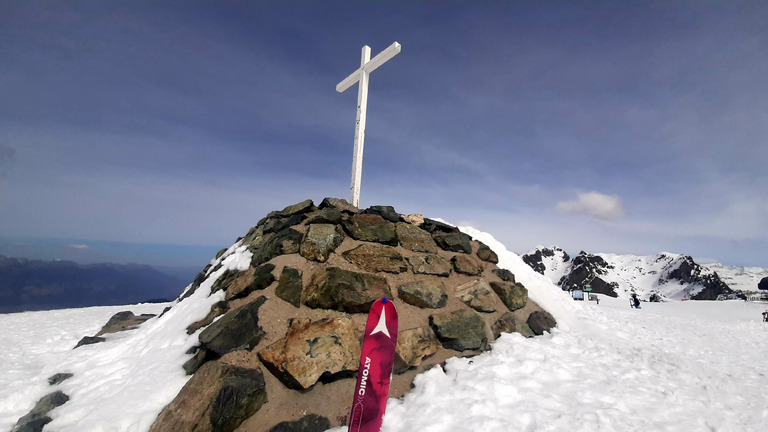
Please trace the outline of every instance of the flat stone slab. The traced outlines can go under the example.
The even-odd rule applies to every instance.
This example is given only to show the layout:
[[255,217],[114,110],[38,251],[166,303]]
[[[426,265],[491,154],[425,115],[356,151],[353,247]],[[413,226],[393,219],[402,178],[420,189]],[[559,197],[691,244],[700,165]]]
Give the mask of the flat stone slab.
[[386,279],[374,274],[349,271],[334,267],[318,269],[312,277],[306,289],[305,305],[312,308],[331,309],[351,313],[367,313],[375,300],[384,297],[391,297],[390,289]]
[[397,289],[399,299],[407,303],[420,308],[425,308],[436,309],[444,307],[446,305],[448,298],[445,287],[443,283],[437,283],[429,281],[417,281],[399,285]]
[[342,255],[346,260],[364,270],[370,272],[374,272],[403,273],[409,269],[403,257],[395,248],[375,243],[365,243],[355,248],[345,252]]
[[395,246],[397,245],[397,238],[394,223],[388,221],[376,214],[355,214],[343,223],[344,228],[350,236],[356,240],[374,242]]
[[407,223],[396,223],[396,232],[399,243],[404,248],[416,252],[422,252],[435,254],[439,251],[437,245],[430,234],[417,226]]
[[466,254],[472,254],[471,238],[469,235],[459,232],[455,232],[453,233],[443,233],[433,234],[433,238],[439,247],[447,251],[458,252]]
[[450,263],[438,255],[427,255],[423,256],[414,256],[405,258],[412,267],[415,274],[436,275],[436,276],[447,277],[450,275],[452,267]]

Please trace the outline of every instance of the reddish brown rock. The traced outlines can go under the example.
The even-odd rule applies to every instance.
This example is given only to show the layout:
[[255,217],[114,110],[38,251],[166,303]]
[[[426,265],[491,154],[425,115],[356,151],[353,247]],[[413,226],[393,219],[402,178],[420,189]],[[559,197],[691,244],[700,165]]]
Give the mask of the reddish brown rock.
[[404,372],[410,368],[420,365],[424,359],[432,355],[438,351],[441,346],[434,333],[430,327],[424,326],[411,329],[400,331],[398,335],[393,372],[398,374]]
[[270,372],[289,388],[298,389],[308,389],[324,376],[328,378],[338,374],[350,374],[357,370],[360,358],[361,348],[354,322],[348,317],[325,319],[314,323],[298,322],[292,325],[287,336],[259,352],[259,357]]
[[472,276],[477,276],[481,274],[483,269],[482,264],[475,258],[470,255],[460,254],[454,256],[451,260],[452,265],[454,270],[458,273],[464,274]]

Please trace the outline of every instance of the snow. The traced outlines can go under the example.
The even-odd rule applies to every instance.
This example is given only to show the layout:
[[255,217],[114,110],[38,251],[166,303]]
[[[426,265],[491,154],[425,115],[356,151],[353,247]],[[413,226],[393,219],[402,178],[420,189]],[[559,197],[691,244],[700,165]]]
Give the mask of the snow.
[[[597,431],[755,431],[768,429],[768,412],[764,390],[768,368],[768,323],[762,323],[760,314],[768,305],[741,301],[644,303],[640,310],[630,309],[626,300],[601,296],[601,302],[576,302],[544,276],[537,273],[488,234],[463,226],[462,230],[485,243],[498,253],[500,267],[509,268],[528,289],[530,297],[558,318],[558,327],[546,335],[526,340],[518,334],[504,335],[493,344],[493,350],[471,359],[453,359],[418,376],[413,390],[401,399],[390,399],[382,431]],[[113,313],[128,309],[138,313],[157,313],[167,305],[139,305],[0,315],[0,341],[6,349],[0,352],[0,430],[10,430],[17,419],[28,412],[39,398],[58,388],[70,395],[71,400],[51,413],[54,420],[45,429],[59,431],[146,431],[158,413],[187,381],[180,365],[190,357],[184,353],[197,341],[197,334],[186,335],[186,325],[202,318],[221,293],[208,296],[212,283],[228,268],[246,269],[251,255],[237,243],[212,264],[208,278],[192,296],[177,304],[162,317],[149,320],[138,329],[108,336],[107,342],[71,349],[82,336],[94,334]],[[75,376],[55,387],[47,385],[47,378],[57,372],[73,372]]]
[[599,306],[591,303],[570,331],[553,330],[552,334],[528,340],[516,334],[504,335],[494,343],[492,351],[472,359],[454,359],[447,362],[445,370],[436,367],[417,379],[413,390],[401,400],[389,400],[383,431],[423,430],[428,431],[591,431],[600,430],[633,431],[663,430],[670,431],[729,431],[766,430],[768,419],[764,390],[768,350],[768,325],[759,321],[762,305],[739,302],[676,302],[645,304],[641,310],[633,310],[622,300],[603,297]]
[[71,349],[82,336],[95,334],[113,313],[126,309],[138,313],[161,311],[168,304],[101,308],[0,315],[0,324],[4,329],[2,339],[6,347],[21,347],[15,354],[3,353],[2,362],[4,372],[0,381],[0,430],[9,430],[17,420],[31,409],[39,398],[55,390],[47,384],[47,378],[59,372],[74,373],[73,377],[55,387],[70,396],[69,402],[51,412],[53,420],[45,428],[62,432],[73,431],[146,431],[165,405],[172,400],[188,379],[181,366],[190,356],[185,353],[197,343],[197,333],[187,335],[186,326],[205,317],[214,303],[224,299],[222,290],[211,295],[212,283],[228,269],[247,270],[252,254],[237,243],[212,264],[223,264],[218,268],[212,267],[209,276],[189,298],[177,303],[164,315],[150,319],[136,330],[107,335],[105,342]]

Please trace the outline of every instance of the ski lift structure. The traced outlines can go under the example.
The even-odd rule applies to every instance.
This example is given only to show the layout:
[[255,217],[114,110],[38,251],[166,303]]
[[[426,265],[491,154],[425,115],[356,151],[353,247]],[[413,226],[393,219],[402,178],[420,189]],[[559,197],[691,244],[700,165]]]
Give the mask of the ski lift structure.
[[599,305],[599,297],[595,294],[592,293],[591,281],[594,279],[594,275],[589,284],[588,282],[582,289],[572,288],[570,291],[573,299],[579,301],[583,301],[587,299],[590,301],[594,301]]

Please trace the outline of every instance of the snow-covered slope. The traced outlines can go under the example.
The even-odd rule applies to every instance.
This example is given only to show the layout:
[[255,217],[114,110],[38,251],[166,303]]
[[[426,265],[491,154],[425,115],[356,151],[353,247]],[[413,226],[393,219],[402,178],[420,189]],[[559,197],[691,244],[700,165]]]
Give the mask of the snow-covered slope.
[[[470,228],[460,228],[493,249],[499,257],[499,266],[511,270],[528,289],[530,297],[557,317],[558,327],[549,335],[533,339],[507,334],[494,343],[492,351],[471,359],[450,359],[444,368],[434,368],[416,379],[414,390],[400,400],[390,399],[383,431],[483,431],[534,430],[538,431],[761,430],[768,428],[762,384],[768,349],[768,326],[758,321],[765,305],[741,302],[698,303],[690,302],[650,304],[639,311],[630,310],[624,301],[607,299],[598,305],[591,302],[576,302],[544,276],[533,271],[524,261],[489,235]],[[0,430],[10,430],[17,419],[30,410],[38,399],[52,390],[46,379],[57,372],[75,372],[75,376],[56,387],[71,396],[70,401],[50,413],[54,420],[46,428],[58,431],[146,431],[162,407],[169,402],[187,379],[181,369],[186,350],[195,342],[198,334],[186,335],[186,325],[205,316],[217,295],[208,296],[212,282],[228,268],[244,268],[250,260],[250,253],[236,244],[215,261],[200,288],[161,317],[146,322],[138,329],[110,336],[106,342],[70,350],[80,336],[92,334],[115,311],[130,309],[137,313],[158,312],[163,305],[103,308],[0,315],[0,344],[11,349],[0,350]],[[648,269],[648,262],[627,260],[620,265]],[[589,405],[589,410],[573,404],[574,399]],[[738,359],[738,373],[733,373],[733,358]]]
[[689,256],[666,252],[653,256],[618,255],[605,253],[591,254],[582,251],[573,259],[559,247],[543,247],[539,246],[521,257],[529,266],[564,289],[583,289],[588,283],[594,292],[613,296],[626,297],[634,292],[644,299],[648,299],[655,294],[663,298],[680,300],[688,298],[710,300],[716,299],[720,294],[727,294],[736,290],[755,290],[762,275],[768,274],[767,270],[754,268],[727,267],[720,264],[699,265]]
[[[109,308],[86,308],[80,317],[77,309],[71,310],[0,315],[3,346],[21,349],[14,355],[10,349],[0,353],[3,372],[0,376],[0,430],[9,430],[18,419],[29,411],[41,397],[58,389],[70,397],[69,401],[51,412],[52,422],[45,426],[46,430],[65,431],[147,431],[164,406],[172,400],[189,378],[181,367],[189,357],[188,350],[198,343],[198,333],[187,334],[187,325],[206,317],[213,303],[224,299],[223,291],[211,294],[211,285],[228,269],[246,270],[249,266],[252,254],[238,242],[212,262],[206,278],[195,292],[183,301],[176,301],[166,313],[146,321],[138,329],[107,335],[105,342],[72,349],[79,337],[93,334],[109,317],[104,314],[107,310],[157,311],[158,305]],[[54,387],[48,385],[47,379],[57,373],[73,373],[72,377]],[[70,320],[81,324],[69,325]],[[50,319],[48,325],[41,324]]]
[[716,262],[703,264],[703,266],[717,273],[722,281],[726,283],[729,287],[735,291],[756,291],[759,283],[763,278],[768,277],[768,269],[757,267],[727,266]]

